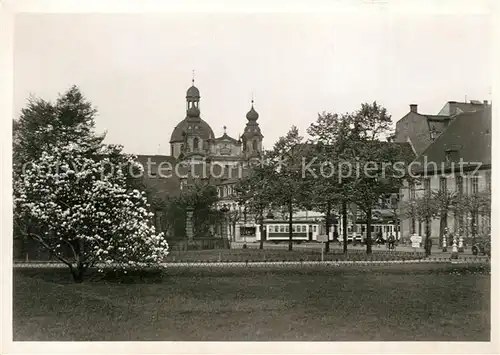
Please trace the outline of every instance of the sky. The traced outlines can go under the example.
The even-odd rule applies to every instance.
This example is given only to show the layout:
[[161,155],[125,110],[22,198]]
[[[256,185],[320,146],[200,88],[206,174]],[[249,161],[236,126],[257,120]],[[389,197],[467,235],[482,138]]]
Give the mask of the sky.
[[201,117],[210,124],[216,136],[221,136],[226,125],[228,134],[237,138],[243,131],[253,95],[266,150],[294,124],[306,137],[306,128],[324,111],[341,113],[355,111],[364,102],[377,102],[387,108],[395,123],[409,111],[409,104],[416,103],[420,113],[437,114],[447,101],[491,100],[492,54],[491,15],[470,15],[388,14],[347,16],[333,13],[241,14],[166,13],[162,14],[16,14],[14,25],[14,114],[17,118],[30,93],[50,101],[73,85],[77,85],[98,110],[96,122],[98,132],[107,131],[106,142],[122,144],[127,152],[137,154],[170,154],[170,136],[175,125],[185,118],[185,96],[195,69],[195,84],[200,90]]

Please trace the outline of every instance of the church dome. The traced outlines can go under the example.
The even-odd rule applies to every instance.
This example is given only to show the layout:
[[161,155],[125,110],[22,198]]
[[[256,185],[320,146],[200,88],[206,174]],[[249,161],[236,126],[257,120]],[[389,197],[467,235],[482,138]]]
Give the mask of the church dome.
[[252,103],[252,106],[249,112],[247,113],[246,118],[249,120],[257,120],[259,117],[259,115],[255,110]]
[[184,137],[183,132],[190,134],[195,135],[205,141],[209,139],[214,139],[214,134],[212,129],[208,123],[200,118],[197,122],[189,121],[187,117],[179,123],[174,129],[170,139],[170,143],[180,142],[184,142]]
[[199,99],[200,97],[200,93],[198,89],[193,85],[187,90],[186,97],[187,98],[195,98]]

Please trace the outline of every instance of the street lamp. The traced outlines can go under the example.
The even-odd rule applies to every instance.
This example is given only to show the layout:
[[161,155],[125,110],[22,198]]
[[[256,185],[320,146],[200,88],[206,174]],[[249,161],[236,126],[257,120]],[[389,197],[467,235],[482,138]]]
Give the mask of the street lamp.
[[226,243],[227,239],[227,215],[226,215],[229,210],[229,209],[227,206],[227,204],[223,203],[219,210],[223,213],[223,218],[224,222],[223,225],[222,236],[225,242],[223,243]]

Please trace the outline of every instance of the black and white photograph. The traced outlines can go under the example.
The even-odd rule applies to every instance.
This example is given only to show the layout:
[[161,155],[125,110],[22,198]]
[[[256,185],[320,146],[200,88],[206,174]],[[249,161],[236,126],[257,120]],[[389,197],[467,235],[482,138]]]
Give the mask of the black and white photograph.
[[348,1],[338,8],[314,8],[314,0],[309,11],[215,11],[206,2],[193,11],[106,11],[17,11],[11,16],[12,111],[1,120],[7,129],[4,166],[8,181],[2,182],[8,219],[3,219],[3,243],[12,265],[3,271],[11,277],[11,343],[64,342],[73,344],[100,342],[217,342],[265,344],[299,343],[303,353],[317,342],[328,342],[332,353],[343,342],[376,344],[362,353],[384,352],[378,344],[390,342],[405,343],[401,353],[418,351],[409,344],[436,342],[435,352],[448,352],[459,342],[484,353],[500,351],[494,325],[492,287],[492,204],[492,118],[494,112],[494,18],[489,1],[427,2],[433,11],[417,11],[419,1]]

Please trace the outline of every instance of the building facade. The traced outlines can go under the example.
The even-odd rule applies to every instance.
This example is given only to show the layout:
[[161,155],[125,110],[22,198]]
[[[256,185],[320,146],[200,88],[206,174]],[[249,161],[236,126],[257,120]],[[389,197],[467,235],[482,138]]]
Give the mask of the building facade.
[[[429,229],[434,245],[441,244],[445,227],[449,233],[462,236],[466,240],[479,236],[484,236],[489,234],[491,223],[488,202],[491,195],[491,105],[470,112],[464,112],[456,114],[441,134],[437,136],[412,164],[411,171],[414,178],[405,181],[404,186],[400,191],[401,199],[400,210],[408,210],[408,204],[425,196],[429,197],[439,195],[449,198],[452,202],[446,214],[431,219]],[[403,238],[408,239],[413,235],[424,236],[426,229],[426,222],[409,213],[402,213],[401,228]],[[469,201],[466,208],[464,201]],[[477,201],[476,205],[470,202]]]

